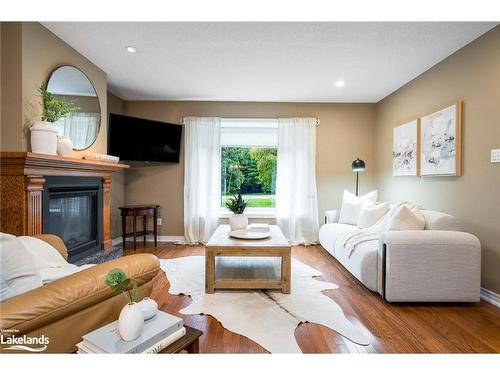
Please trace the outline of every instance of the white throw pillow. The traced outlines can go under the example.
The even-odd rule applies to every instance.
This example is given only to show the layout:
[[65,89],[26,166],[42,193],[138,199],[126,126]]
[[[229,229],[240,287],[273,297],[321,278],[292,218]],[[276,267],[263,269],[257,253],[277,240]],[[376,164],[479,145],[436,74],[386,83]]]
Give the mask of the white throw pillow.
[[29,254],[18,239],[14,236],[0,232],[0,301],[3,301],[41,286],[43,285],[40,275],[34,263]]
[[355,225],[357,225],[359,220],[359,216],[363,202],[368,200],[375,203],[377,199],[377,190],[373,191],[362,196],[358,197],[346,190],[344,190],[343,199],[340,213],[339,222],[340,223]]
[[424,230],[425,226],[425,219],[423,215],[417,207],[411,209],[404,205],[400,206],[402,207],[397,208],[389,220],[388,230],[392,231],[413,230]]
[[357,226],[361,229],[367,228],[372,226],[378,222],[384,215],[386,215],[389,210],[389,202],[379,203],[381,204],[376,204],[368,200],[363,202],[360,212],[359,219]]
[[17,237],[27,251],[33,260],[38,270],[55,267],[65,267],[68,263],[62,256],[53,246],[44,241],[37,238],[26,236]]

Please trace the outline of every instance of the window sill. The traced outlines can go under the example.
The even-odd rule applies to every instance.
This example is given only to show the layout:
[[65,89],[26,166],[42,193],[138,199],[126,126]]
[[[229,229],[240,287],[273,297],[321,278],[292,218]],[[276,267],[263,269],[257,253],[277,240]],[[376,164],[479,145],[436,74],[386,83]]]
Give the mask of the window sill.
[[[245,215],[250,219],[276,219],[276,212],[275,208],[250,208],[245,210]],[[225,219],[229,218],[232,214],[230,211],[224,208],[220,208],[219,218],[223,218]]]

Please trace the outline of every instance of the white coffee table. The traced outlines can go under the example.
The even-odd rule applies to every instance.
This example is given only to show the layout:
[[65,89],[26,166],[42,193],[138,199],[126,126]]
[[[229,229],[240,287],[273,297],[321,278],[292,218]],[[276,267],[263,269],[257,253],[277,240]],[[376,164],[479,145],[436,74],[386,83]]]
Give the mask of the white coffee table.
[[[290,294],[291,268],[291,247],[278,226],[274,225],[270,225],[271,237],[259,240],[250,240],[236,239],[229,236],[230,229],[230,225],[220,225],[207,243],[205,253],[205,289],[206,293],[214,293],[215,289],[281,289],[281,293]],[[279,279],[243,278],[228,278],[216,279],[216,274],[215,265],[216,257],[277,257],[281,258],[281,276]]]

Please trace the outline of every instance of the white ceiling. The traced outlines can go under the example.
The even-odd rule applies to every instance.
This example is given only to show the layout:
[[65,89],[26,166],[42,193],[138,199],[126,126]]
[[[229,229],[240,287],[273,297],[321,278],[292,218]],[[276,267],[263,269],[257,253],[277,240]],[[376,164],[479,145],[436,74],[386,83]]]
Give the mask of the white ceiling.
[[[339,23],[198,23],[165,22],[151,23],[127,22],[118,23],[108,22],[103,23],[43,22],[45,26],[106,72],[110,91],[127,100],[185,100],[240,101],[319,102],[377,102],[386,96],[493,27],[496,23],[447,22],[395,23]],[[337,88],[334,82],[340,79],[345,80],[345,87]],[[124,49],[131,45],[138,49],[134,55]]]

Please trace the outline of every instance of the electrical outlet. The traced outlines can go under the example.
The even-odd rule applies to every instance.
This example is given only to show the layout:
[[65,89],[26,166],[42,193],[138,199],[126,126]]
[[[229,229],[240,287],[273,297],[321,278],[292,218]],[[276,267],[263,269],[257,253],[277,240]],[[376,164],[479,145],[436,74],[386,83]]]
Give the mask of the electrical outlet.
[[491,163],[500,163],[500,149],[494,149],[492,150],[491,151]]
[[162,218],[157,218],[157,225],[160,226],[162,225]]

